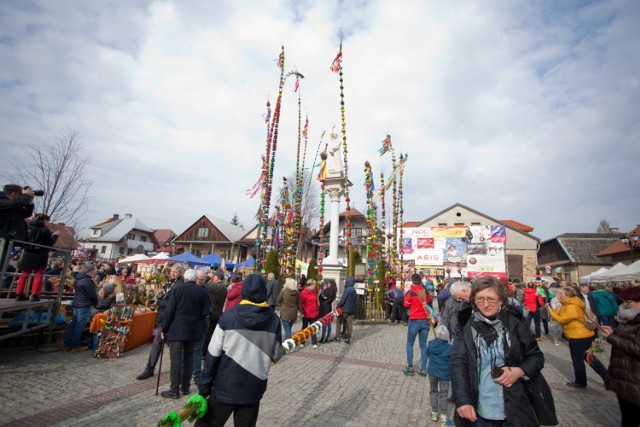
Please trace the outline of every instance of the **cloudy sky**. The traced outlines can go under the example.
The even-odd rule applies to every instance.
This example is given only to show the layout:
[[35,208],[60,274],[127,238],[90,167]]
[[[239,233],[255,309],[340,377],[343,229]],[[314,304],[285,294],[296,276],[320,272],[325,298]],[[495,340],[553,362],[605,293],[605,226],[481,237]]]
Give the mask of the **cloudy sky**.
[[[634,1],[374,1],[247,1],[31,1],[3,0],[0,9],[0,171],[11,171],[11,156],[21,156],[21,144],[51,144],[63,128],[78,131],[91,162],[86,170],[95,183],[84,225],[94,224],[116,213],[133,213],[151,228],[170,228],[179,233],[204,213],[230,221],[235,211],[247,229],[253,224],[259,200],[244,195],[260,174],[260,156],[265,150],[266,128],[262,118],[267,100],[276,103],[279,73],[275,61],[283,44],[286,52],[285,69],[304,73],[301,88],[302,115],[310,120],[307,166],[316,152],[322,133],[340,125],[338,76],[329,70],[343,32],[344,78],[350,176],[355,207],[364,211],[363,162],[370,160],[375,174],[391,172],[390,156],[379,157],[377,150],[387,133],[398,150],[409,155],[405,176],[405,220],[422,220],[458,202],[499,219],[514,219],[535,227],[533,234],[545,240],[563,232],[593,232],[602,218],[626,232],[640,222],[640,168],[640,2]],[[295,171],[298,97],[289,78],[284,93],[274,181]]]

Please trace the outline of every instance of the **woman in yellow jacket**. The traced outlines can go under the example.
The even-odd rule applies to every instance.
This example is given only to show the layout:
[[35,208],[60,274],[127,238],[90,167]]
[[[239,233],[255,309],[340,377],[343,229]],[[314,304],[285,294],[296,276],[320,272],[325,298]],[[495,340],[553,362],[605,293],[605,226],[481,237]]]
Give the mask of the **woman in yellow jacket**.
[[[590,347],[596,336],[595,332],[585,327],[585,304],[583,300],[577,296],[576,291],[570,287],[563,287],[557,294],[562,306],[559,312],[548,307],[551,317],[563,327],[564,334],[568,340],[571,357],[574,369],[575,381],[567,383],[568,387],[579,388],[587,388],[587,383],[586,368],[584,363],[586,354]],[[593,357],[590,365],[604,381],[607,376],[607,370],[597,358]]]

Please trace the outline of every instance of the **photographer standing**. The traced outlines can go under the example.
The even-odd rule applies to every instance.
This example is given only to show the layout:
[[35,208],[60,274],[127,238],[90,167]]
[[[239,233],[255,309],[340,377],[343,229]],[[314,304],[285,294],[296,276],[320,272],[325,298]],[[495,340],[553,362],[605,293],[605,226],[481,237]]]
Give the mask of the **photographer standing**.
[[30,187],[22,188],[18,185],[14,184],[6,184],[0,194],[0,238],[4,239],[4,243],[0,249],[0,269],[4,264],[9,240],[19,240],[24,241],[27,237],[27,225],[24,218],[28,218],[32,215],[34,208],[33,202],[34,192]]
[[[31,301],[39,301],[39,295],[44,278],[44,273],[48,263],[49,249],[43,247],[27,246],[18,265],[18,270],[22,272],[18,281],[16,291],[16,301],[23,301],[27,300],[25,293],[25,285],[31,273],[35,273],[31,291]],[[33,236],[29,241],[38,244],[46,246],[53,246],[57,240],[58,236],[51,233],[49,229],[50,217],[45,214],[37,214],[30,225]]]

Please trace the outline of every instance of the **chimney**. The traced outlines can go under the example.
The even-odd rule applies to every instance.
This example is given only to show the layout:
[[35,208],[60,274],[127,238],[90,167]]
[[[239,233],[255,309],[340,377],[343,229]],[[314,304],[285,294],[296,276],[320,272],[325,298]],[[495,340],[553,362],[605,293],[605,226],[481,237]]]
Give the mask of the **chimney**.
[[119,214],[113,214],[113,220],[118,220],[119,218]]
[[132,214],[130,213],[126,213],[125,216],[126,219],[128,219],[132,218]]

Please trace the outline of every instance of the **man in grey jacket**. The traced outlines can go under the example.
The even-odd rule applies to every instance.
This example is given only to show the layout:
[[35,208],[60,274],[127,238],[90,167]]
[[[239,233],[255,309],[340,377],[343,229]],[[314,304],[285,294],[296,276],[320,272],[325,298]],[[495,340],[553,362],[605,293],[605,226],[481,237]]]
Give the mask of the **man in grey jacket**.
[[280,286],[278,282],[275,278],[274,273],[268,273],[267,277],[268,281],[266,286],[267,290],[267,302],[274,312],[277,304],[277,299],[279,295],[280,291]]
[[450,287],[450,292],[452,297],[447,300],[441,319],[442,324],[446,326],[449,331],[451,337],[454,338],[459,335],[460,332],[458,326],[458,313],[469,306],[469,299],[471,291],[471,283],[462,281],[456,281]]

